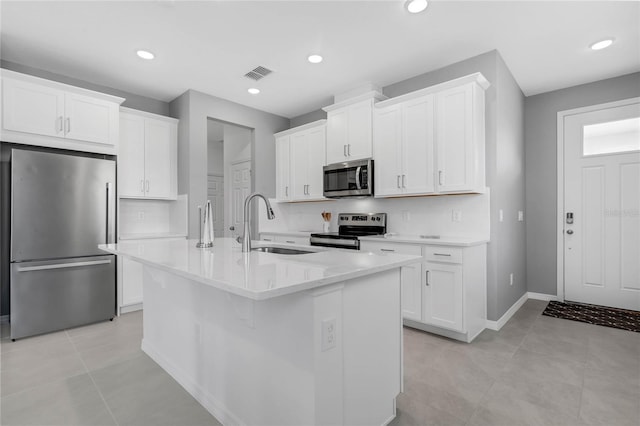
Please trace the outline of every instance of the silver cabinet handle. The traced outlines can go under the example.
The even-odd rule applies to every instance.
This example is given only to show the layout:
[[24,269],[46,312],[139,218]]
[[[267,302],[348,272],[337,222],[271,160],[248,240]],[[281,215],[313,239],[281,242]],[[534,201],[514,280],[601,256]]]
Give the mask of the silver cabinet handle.
[[285,196],[288,197],[288,186],[285,186]]
[[25,272],[43,270],[58,269],[76,267],[92,266],[96,265],[107,264],[111,263],[111,260],[102,260],[98,261],[92,261],[78,262],[55,264],[45,265],[26,267],[18,267],[17,270],[19,272]]
[[268,238],[264,238],[261,240],[266,241],[272,241],[272,239]]
[[141,180],[140,183],[140,189],[143,194],[145,190],[144,180]]
[[70,122],[70,118],[68,116],[66,119],[66,129],[65,133],[69,133],[71,130]]
[[451,257],[451,254],[439,253],[434,253],[435,256],[442,256]]
[[395,250],[394,249],[390,249],[380,248],[380,251],[387,252],[395,252]]
[[401,184],[400,183],[401,176],[399,175],[397,175],[397,188],[401,188]]
[[403,174],[402,177],[402,188],[406,188],[405,179],[406,181],[406,175]]
[[356,169],[355,177],[356,181],[356,187],[359,191],[361,188],[361,171],[362,167],[360,166],[359,165]]
[[343,156],[346,157],[347,157],[347,145],[345,145],[347,144],[343,145]]
[[571,229],[570,229],[566,231],[567,233],[567,234],[571,235],[575,232]]
[[429,272],[427,269],[426,274],[426,286],[429,286],[430,285],[429,276]]
[[350,151],[350,144],[347,144],[347,155],[350,156],[351,156]]
[[287,240],[284,242],[288,243],[295,244],[295,241]]
[[63,132],[63,116],[59,116],[57,120],[57,126],[58,132]]
[[105,234],[105,243],[109,245],[110,217],[110,202],[109,204],[110,198],[110,186],[111,186],[109,182],[107,182],[106,185],[106,205]]
[[148,193],[150,189],[150,181],[148,180],[146,180],[146,192]]
[[444,172],[440,171],[438,173],[438,179],[439,185],[443,185],[443,173]]

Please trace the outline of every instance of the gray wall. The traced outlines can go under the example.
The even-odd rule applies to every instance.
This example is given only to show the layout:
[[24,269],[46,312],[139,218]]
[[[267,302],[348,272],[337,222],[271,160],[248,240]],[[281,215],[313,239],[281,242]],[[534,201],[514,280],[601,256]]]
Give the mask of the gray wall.
[[181,194],[185,193],[189,194],[189,238],[198,238],[197,206],[206,200],[207,166],[207,119],[212,118],[221,121],[253,129],[252,160],[252,177],[253,189],[269,197],[275,197],[275,143],[273,134],[289,128],[290,123],[288,119],[196,91],[189,90],[170,103],[170,114],[180,120],[178,150],[178,189]]
[[125,98],[125,100],[122,105],[130,108],[167,116],[169,115],[169,103],[154,99],[130,93],[120,90],[69,77],[7,61],[1,59],[0,67],[5,69],[46,79],[82,88]]
[[557,295],[557,247],[556,242],[557,192],[557,113],[560,111],[640,96],[640,72],[623,76],[528,97],[525,101],[526,210],[527,214],[526,226],[527,242],[526,246],[528,291],[553,295]]
[[291,128],[300,126],[308,123],[327,118],[327,113],[321,109],[296,117],[292,118],[290,121],[290,126]]

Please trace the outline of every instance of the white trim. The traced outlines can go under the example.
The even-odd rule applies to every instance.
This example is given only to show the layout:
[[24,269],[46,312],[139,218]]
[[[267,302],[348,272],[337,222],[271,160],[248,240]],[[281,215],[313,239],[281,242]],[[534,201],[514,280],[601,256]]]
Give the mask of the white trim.
[[524,293],[521,298],[516,301],[497,321],[487,320],[486,323],[486,328],[497,331],[501,329],[508,321],[522,306],[528,299],[528,293]]
[[274,134],[274,138],[278,138],[290,135],[297,132],[314,128],[319,127],[325,126],[327,119],[321,119],[316,121],[299,126],[282,131]]
[[566,116],[581,114],[600,110],[614,108],[634,104],[640,102],[640,97],[635,97],[622,100],[593,105],[567,110],[557,112],[557,218],[556,230],[557,236],[556,248],[557,270],[557,295],[556,300],[564,302],[564,141],[564,120]]
[[532,292],[528,292],[528,298],[531,299],[535,300],[552,301],[558,301],[558,296],[554,295],[539,293]]

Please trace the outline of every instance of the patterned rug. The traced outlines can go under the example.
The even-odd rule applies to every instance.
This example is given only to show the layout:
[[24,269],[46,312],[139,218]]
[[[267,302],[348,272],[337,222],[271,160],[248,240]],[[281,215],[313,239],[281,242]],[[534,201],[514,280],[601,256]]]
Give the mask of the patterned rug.
[[543,313],[543,315],[593,324],[637,332],[640,332],[640,311],[635,311],[571,302],[561,303],[563,302],[550,301]]

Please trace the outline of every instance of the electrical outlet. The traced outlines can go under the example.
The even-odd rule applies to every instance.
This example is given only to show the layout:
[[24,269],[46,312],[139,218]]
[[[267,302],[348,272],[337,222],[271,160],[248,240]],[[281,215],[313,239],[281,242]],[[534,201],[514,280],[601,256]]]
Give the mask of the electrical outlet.
[[145,214],[145,212],[143,211],[138,211],[138,220],[144,220]]
[[504,213],[502,209],[500,209],[499,212],[499,222],[503,222],[504,220]]
[[522,211],[518,211],[518,221],[524,221],[524,212]]
[[458,210],[452,210],[452,221],[455,222],[461,222],[462,220],[462,211]]
[[514,277],[513,273],[510,273],[510,286],[512,286],[514,282]]
[[331,318],[322,321],[322,327],[321,331],[322,337],[321,351],[326,351],[330,349],[335,348],[337,335],[336,328],[336,318]]

